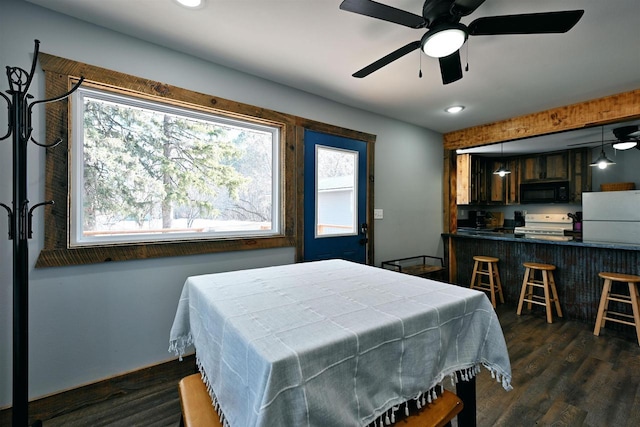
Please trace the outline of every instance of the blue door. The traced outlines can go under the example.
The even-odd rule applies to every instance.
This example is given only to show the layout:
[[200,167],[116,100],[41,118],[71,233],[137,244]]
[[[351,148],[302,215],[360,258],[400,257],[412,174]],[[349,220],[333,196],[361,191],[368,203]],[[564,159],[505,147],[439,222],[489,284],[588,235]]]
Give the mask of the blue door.
[[366,263],[367,235],[366,213],[367,209],[367,142],[312,131],[304,130],[304,261],[338,258],[362,263]]

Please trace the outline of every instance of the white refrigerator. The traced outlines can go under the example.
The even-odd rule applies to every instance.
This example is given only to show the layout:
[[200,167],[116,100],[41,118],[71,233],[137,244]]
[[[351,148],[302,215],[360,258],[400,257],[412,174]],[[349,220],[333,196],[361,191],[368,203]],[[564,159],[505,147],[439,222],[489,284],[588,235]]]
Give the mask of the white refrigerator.
[[634,244],[640,245],[640,190],[625,191],[595,192],[583,193],[583,220],[582,227],[583,241]]

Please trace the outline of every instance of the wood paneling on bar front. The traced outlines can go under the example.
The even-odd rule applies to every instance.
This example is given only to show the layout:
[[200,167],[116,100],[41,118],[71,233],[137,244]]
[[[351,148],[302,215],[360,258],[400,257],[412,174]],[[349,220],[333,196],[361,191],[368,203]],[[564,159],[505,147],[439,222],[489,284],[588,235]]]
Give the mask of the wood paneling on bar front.
[[[457,278],[451,282],[464,287],[469,286],[473,269],[473,256],[480,254],[499,258],[500,275],[505,301],[514,305],[518,303],[524,272],[523,262],[534,262],[551,264],[557,267],[554,274],[564,318],[584,322],[592,327],[595,323],[603,282],[598,273],[604,271],[640,274],[640,251],[635,248],[615,245],[545,242],[522,238],[494,239],[454,234],[443,236],[444,245],[450,252],[445,254],[445,261],[452,256],[456,256],[456,271],[451,273]],[[625,336],[636,341],[635,328],[608,322],[606,328],[619,331]],[[628,293],[623,283],[616,283],[615,293]],[[627,305],[619,311],[630,313],[630,307]]]
[[576,129],[607,123],[622,121],[640,117],[640,89],[627,92],[531,114],[451,132],[444,135],[444,150],[450,150],[472,147],[506,141]]

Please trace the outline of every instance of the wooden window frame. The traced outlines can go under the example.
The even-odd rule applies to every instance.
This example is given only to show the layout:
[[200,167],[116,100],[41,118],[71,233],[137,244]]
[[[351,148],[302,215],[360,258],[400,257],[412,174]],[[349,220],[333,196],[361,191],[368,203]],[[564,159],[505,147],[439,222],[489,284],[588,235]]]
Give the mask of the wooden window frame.
[[241,238],[221,238],[202,240],[143,243],[133,243],[69,248],[69,145],[72,140],[68,99],[46,105],[46,142],[61,141],[57,146],[47,149],[45,164],[45,200],[52,200],[56,203],[45,207],[44,244],[36,263],[36,268],[164,257],[296,246],[296,117],[289,115],[200,93],[51,55],[40,53],[40,64],[45,73],[45,89],[47,98],[53,98],[68,91],[82,75],[87,82],[109,87],[115,91],[158,100],[180,106],[186,106],[229,117],[237,118],[279,127],[281,140],[280,158],[281,176],[281,234],[276,236]]

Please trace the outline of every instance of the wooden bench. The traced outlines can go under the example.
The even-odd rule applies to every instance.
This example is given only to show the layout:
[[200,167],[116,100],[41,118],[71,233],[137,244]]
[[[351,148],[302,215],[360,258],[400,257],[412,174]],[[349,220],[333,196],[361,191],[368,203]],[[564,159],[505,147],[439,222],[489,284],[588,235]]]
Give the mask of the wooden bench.
[[395,270],[395,271],[425,278],[434,278],[440,280],[446,280],[446,270],[443,258],[426,255],[419,255],[417,256],[384,261],[380,264],[382,268]]
[[[182,411],[181,427],[222,427],[219,417],[214,408],[210,397],[199,373],[181,379],[178,386]],[[394,426],[411,427],[442,427],[448,424],[463,409],[463,403],[454,393],[444,390],[443,394],[436,399],[419,410],[396,422]]]

